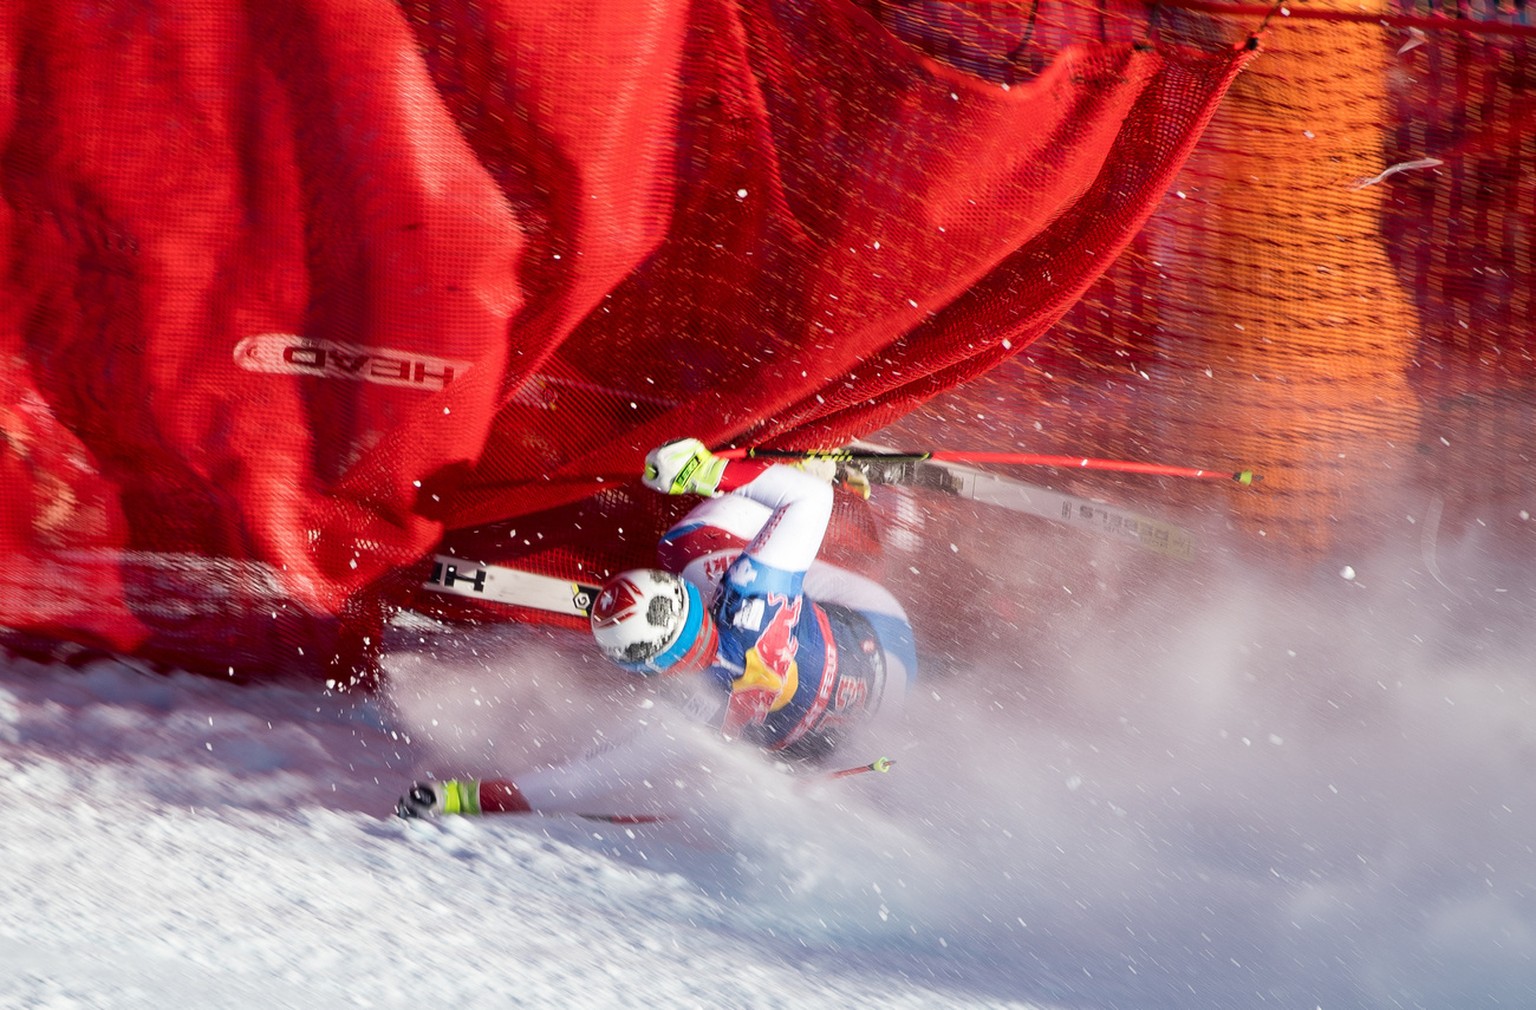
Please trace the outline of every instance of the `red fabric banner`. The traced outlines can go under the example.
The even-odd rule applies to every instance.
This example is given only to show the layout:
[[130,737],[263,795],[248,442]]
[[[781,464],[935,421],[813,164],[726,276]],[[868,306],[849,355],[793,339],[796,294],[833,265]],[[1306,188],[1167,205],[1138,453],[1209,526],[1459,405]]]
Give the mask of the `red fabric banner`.
[[336,616],[455,527],[573,504],[635,471],[646,448],[667,437],[833,442],[871,430],[1036,339],[1119,253],[1159,197],[1249,51],[1081,40],[1063,46],[1041,73],[1004,85],[936,63],[847,0],[550,3],[527,0],[156,0],[108,7],[85,0],[20,0],[0,10],[0,436],[0,540],[11,562],[0,584],[0,624],[253,676],[330,658]]

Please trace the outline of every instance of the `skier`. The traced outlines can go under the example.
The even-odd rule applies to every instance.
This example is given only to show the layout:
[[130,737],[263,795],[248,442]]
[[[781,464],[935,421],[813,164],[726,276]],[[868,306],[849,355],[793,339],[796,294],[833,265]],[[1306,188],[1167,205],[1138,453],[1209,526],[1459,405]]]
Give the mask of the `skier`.
[[[591,630],[600,649],[625,670],[661,680],[691,717],[783,758],[811,764],[825,760],[851,731],[897,709],[917,672],[912,630],[900,604],[888,590],[864,576],[816,560],[832,511],[835,463],[814,458],[795,465],[721,458],[690,437],[661,445],[647,455],[643,483],[658,492],[706,498],[666,532],[658,546],[659,568],[623,571],[604,584],[591,613]],[[521,779],[418,783],[398,807],[401,815],[549,810],[589,799],[583,783],[602,781],[606,770],[638,767],[633,743],[606,748],[573,766],[555,767]],[[853,470],[847,483],[866,495]]]

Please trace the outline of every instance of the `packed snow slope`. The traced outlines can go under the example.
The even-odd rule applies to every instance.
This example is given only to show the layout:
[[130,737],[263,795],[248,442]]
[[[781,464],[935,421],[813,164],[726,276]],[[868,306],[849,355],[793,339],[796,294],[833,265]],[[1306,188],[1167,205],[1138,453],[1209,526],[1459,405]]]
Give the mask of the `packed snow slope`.
[[[850,765],[884,754],[897,760],[890,773],[805,785],[747,753],[674,731],[647,687],[612,678],[578,636],[539,630],[395,628],[387,695],[370,699],[143,673],[105,658],[75,670],[11,659],[0,670],[0,1006],[34,1008],[530,1006],[1211,1008],[1486,1008],[1536,1005],[1536,809],[1529,778],[1536,742],[1529,576],[1507,561],[1518,553],[1469,537],[1399,558],[1367,555],[1303,580],[1206,560],[1173,579],[1127,585],[1114,562],[1074,566],[1051,554],[1049,531],[1012,523],[973,535],[1040,598],[1037,626],[977,625],[994,655],[959,670],[937,662],[900,728],[848,753]],[[680,819],[647,826],[525,816],[406,824],[388,815],[403,786],[420,774],[517,773],[638,727],[683,742],[687,799]]]

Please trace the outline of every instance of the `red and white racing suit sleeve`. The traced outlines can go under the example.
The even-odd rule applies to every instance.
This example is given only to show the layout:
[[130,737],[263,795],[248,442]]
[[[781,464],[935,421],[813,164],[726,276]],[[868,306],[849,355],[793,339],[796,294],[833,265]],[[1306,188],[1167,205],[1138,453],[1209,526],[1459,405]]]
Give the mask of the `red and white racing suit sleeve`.
[[[828,482],[796,467],[772,464],[744,483],[730,489],[730,494],[758,503],[768,509],[768,516],[746,547],[745,552],[760,563],[785,572],[804,572],[817,557],[830,519],[833,503],[833,489]],[[722,488],[731,480],[733,463],[727,467],[722,479]]]
[[701,502],[665,534],[657,549],[661,567],[682,574],[709,597],[728,565],[744,551],[760,563],[783,572],[805,572],[817,558],[830,519],[834,492],[827,482],[792,466],[751,461],[731,461],[722,476],[721,487],[729,493]]

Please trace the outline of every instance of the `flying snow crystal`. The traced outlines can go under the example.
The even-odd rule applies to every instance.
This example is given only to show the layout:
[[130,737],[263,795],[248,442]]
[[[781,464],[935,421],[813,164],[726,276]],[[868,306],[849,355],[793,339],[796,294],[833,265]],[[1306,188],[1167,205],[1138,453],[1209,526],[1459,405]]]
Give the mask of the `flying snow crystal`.
[[1356,576],[1356,573],[1352,566],[1346,565],[1340,570],[1340,576],[1346,580],[1354,580]]
[[1401,55],[1427,42],[1427,37],[1424,31],[1415,27],[1409,27],[1408,32],[1411,38],[1406,42],[1397,50],[1397,54]]
[[736,195],[738,199],[745,199],[748,194],[748,190],[745,188],[740,188],[736,191]]
[[1375,176],[1357,181],[1350,188],[1355,189],[1361,189],[1379,183],[1390,176],[1403,171],[1433,168],[1443,164],[1442,160],[1435,158],[1422,158],[1394,164]]

